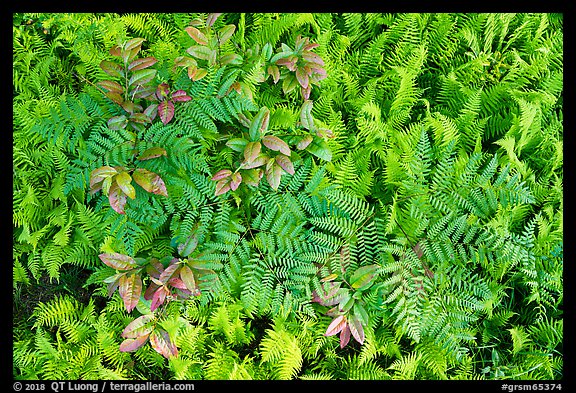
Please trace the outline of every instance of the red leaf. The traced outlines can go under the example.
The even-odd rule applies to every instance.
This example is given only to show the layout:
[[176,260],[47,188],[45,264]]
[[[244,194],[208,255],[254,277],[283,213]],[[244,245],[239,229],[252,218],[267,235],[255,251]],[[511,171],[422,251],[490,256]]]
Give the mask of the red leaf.
[[157,59],[153,57],[147,57],[143,58],[137,59],[130,63],[128,67],[128,70],[133,71],[135,71],[147,68],[157,63]]
[[117,56],[117,57],[121,56],[121,50],[120,46],[116,45],[109,50],[109,53],[113,56]]
[[331,336],[336,334],[340,332],[346,325],[347,324],[345,316],[341,315],[339,315],[331,322],[327,329],[327,330],[324,335],[327,336]]
[[168,282],[168,284],[175,288],[180,289],[187,289],[187,287],[183,281],[179,278],[177,277],[172,277]]
[[124,305],[128,313],[129,313],[135,308],[139,301],[142,290],[142,282],[141,278],[139,274],[133,273],[121,277],[119,283],[119,292],[122,299],[123,299]]
[[144,344],[145,344],[149,337],[149,333],[145,335],[137,337],[139,338],[131,339],[126,339],[120,344],[119,348],[120,352],[134,352]]
[[164,301],[169,293],[169,290],[164,286],[160,286],[154,293],[151,300],[150,310],[153,311],[159,307]]
[[126,194],[124,194],[120,188],[117,183],[113,183],[110,188],[108,196],[109,201],[110,205],[117,213],[121,214],[125,214],[124,207],[126,203],[127,199]]
[[181,102],[190,101],[192,98],[189,96],[187,94],[184,90],[178,90],[174,92],[173,92],[171,96],[171,99],[176,102]]
[[152,332],[154,326],[149,323],[154,319],[154,315],[150,314],[146,314],[139,317],[134,320],[128,324],[125,328],[122,333],[122,338],[137,338],[144,335],[148,336],[147,335]]
[[150,300],[152,299],[154,294],[160,286],[153,282],[152,282],[145,291],[144,295],[143,296],[145,300]]
[[346,323],[346,325],[342,330],[340,334],[340,348],[344,348],[348,343],[350,339],[350,335],[351,331],[348,325]]
[[278,151],[282,153],[287,156],[291,156],[291,152],[288,144],[281,139],[275,136],[271,135],[267,135],[262,138],[262,142],[265,146],[274,151]]
[[215,174],[214,175],[211,180],[215,181],[224,179],[228,177],[232,174],[232,171],[227,169],[224,169],[219,171]]
[[170,280],[180,267],[182,265],[175,263],[170,263],[172,264],[168,265],[160,275],[158,279],[158,280],[164,284],[165,284]]
[[317,54],[312,52],[306,51],[305,50],[302,54],[303,59],[308,62],[310,63],[314,63],[320,66],[324,66],[324,62],[321,57]]
[[289,157],[282,154],[279,154],[279,155],[275,157],[276,163],[289,174],[294,175],[295,171],[294,170],[293,164],[289,158]]
[[118,270],[130,270],[137,267],[136,261],[130,256],[118,253],[101,253],[99,257],[103,263],[112,268]]
[[174,106],[172,102],[170,101],[163,101],[158,107],[158,113],[162,122],[166,125],[167,123],[171,121],[174,115]]
[[161,329],[158,329],[153,332],[150,337],[150,342],[153,348],[164,357],[169,359],[169,358],[178,356],[178,351],[175,345],[171,341],[169,336],[167,332]]
[[196,28],[192,26],[189,26],[185,28],[185,30],[190,36],[192,38],[199,44],[202,45],[207,45],[208,41],[208,40],[205,34],[201,32]]
[[147,160],[155,158],[162,156],[167,156],[167,153],[165,149],[161,147],[153,147],[146,149],[138,158],[138,160]]

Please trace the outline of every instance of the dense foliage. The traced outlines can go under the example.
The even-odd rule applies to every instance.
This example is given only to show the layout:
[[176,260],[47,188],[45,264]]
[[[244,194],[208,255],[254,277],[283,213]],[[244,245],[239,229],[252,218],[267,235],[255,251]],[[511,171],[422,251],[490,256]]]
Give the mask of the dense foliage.
[[13,14],[13,376],[18,379],[486,379],[550,380],[563,378],[563,20],[562,14],[349,13],[111,14]]

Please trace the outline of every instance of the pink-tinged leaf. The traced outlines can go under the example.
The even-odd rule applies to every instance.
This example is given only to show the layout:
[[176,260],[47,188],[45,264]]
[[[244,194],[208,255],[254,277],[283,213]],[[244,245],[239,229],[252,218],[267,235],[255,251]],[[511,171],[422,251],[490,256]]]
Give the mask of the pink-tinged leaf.
[[244,170],[242,175],[243,181],[245,184],[256,187],[258,186],[260,181],[263,176],[263,170],[261,169],[250,169],[248,170]]
[[176,263],[172,263],[166,267],[158,279],[162,284],[166,284],[173,276],[175,276],[178,270],[181,266],[180,264]]
[[207,70],[202,68],[190,67],[188,69],[188,74],[189,78],[193,81],[197,81],[202,79],[203,78],[207,75]]
[[303,99],[308,100],[310,96],[311,90],[311,85],[308,85],[306,88],[302,87],[301,88],[301,92]]
[[156,100],[155,96],[154,96],[156,89],[156,87],[152,85],[137,85],[130,90],[129,95],[131,97],[134,99],[138,99],[143,98],[147,100],[152,101]]
[[162,286],[152,282],[151,282],[147,289],[145,291],[144,296],[143,294],[144,299],[150,301],[153,297],[154,293]]
[[180,289],[187,289],[186,285],[184,284],[183,280],[177,277],[172,277],[168,282],[169,285],[175,288]]
[[371,265],[363,266],[355,270],[350,279],[350,285],[354,288],[359,290],[363,290],[368,288],[372,284],[372,280],[376,277],[378,269],[381,267],[375,263]]
[[165,124],[165,125],[171,121],[174,115],[174,104],[170,101],[163,101],[158,107],[158,113],[163,124]]
[[115,281],[108,283],[107,290],[107,294],[110,299],[114,293],[119,286],[119,276]]
[[144,58],[136,59],[128,65],[128,70],[131,71],[136,71],[144,69],[149,67],[157,63],[157,59],[153,57],[146,57]]
[[120,344],[119,349],[120,352],[133,352],[137,350],[139,348],[146,343],[149,337],[149,333],[145,335],[137,337],[139,338],[130,339],[126,339]]
[[219,57],[219,62],[221,65],[232,64],[236,65],[237,64],[241,64],[242,60],[242,58],[240,55],[232,53],[228,53],[223,55]]
[[316,131],[316,135],[321,138],[334,138],[335,135],[331,129],[323,128],[318,128]]
[[147,160],[155,158],[162,156],[167,156],[167,153],[165,149],[161,147],[155,146],[157,147],[152,147],[145,150],[138,158],[140,161]]
[[162,101],[169,97],[170,92],[170,88],[168,84],[169,83],[164,82],[160,84],[159,84],[156,91],[156,97],[160,100]]
[[179,253],[182,257],[187,257],[196,249],[199,240],[197,235],[196,234],[192,234],[182,243],[178,245],[177,249]]
[[109,50],[109,53],[113,56],[120,57],[121,55],[121,50],[122,50],[120,46],[116,45]]
[[149,275],[151,277],[158,279],[161,273],[164,269],[164,267],[161,262],[157,259],[155,258],[151,258],[149,263],[146,267],[146,271]]
[[282,173],[282,168],[275,163],[274,159],[271,159],[272,163],[268,162],[266,170],[266,177],[268,182],[272,189],[277,191],[280,184]]
[[147,41],[143,38],[133,38],[126,42],[124,46],[124,50],[131,50],[140,47],[144,41]]
[[133,273],[135,274],[128,274],[121,277],[119,281],[119,294],[123,300],[126,311],[129,313],[135,308],[138,303],[140,296],[142,292],[142,280],[139,274]]
[[244,127],[249,128],[250,128],[251,122],[243,113],[239,113],[238,115],[238,119],[241,125],[242,124]]
[[181,269],[180,273],[180,277],[183,282],[188,289],[193,292],[197,289],[196,280],[192,271],[189,266],[183,266]]
[[232,191],[234,191],[238,188],[242,181],[242,177],[240,173],[239,172],[235,172],[231,177],[230,183],[230,187]]
[[155,173],[142,168],[137,168],[133,173],[133,178],[135,182],[148,192],[159,195],[168,196],[167,190],[164,181]]
[[125,195],[115,181],[110,187],[108,197],[110,205],[117,213],[121,214],[125,214],[124,208],[127,200],[126,193]]
[[303,67],[297,67],[295,75],[301,87],[305,89],[309,87],[309,74],[305,71]]
[[320,66],[324,66],[324,62],[321,57],[317,54],[312,52],[306,51],[305,50],[302,54],[303,59],[307,62],[312,63],[314,63]]
[[279,154],[279,155],[275,157],[276,163],[285,171],[289,174],[293,176],[295,172],[294,169],[293,164],[288,156],[281,154]]
[[163,356],[168,359],[172,357],[178,357],[178,351],[175,345],[171,341],[169,336],[167,332],[161,329],[158,329],[153,332],[150,337],[150,342],[153,348],[159,353]]
[[109,75],[112,76],[119,77],[123,76],[123,71],[122,67],[118,64],[114,62],[105,60],[102,60],[100,64],[100,68]]
[[182,102],[189,101],[193,98],[189,96],[188,96],[186,92],[183,90],[178,90],[174,92],[173,92],[171,96],[171,99],[176,102]]
[[211,27],[215,22],[220,15],[222,15],[222,13],[209,13],[206,20],[206,25],[207,27]]
[[120,105],[124,102],[123,96],[116,92],[108,92],[104,94],[107,97],[112,101],[117,104]]
[[131,184],[132,179],[129,173],[127,172],[122,172],[115,176],[116,182],[120,188],[126,195],[132,199],[135,199],[135,190],[133,186]]
[[261,150],[261,146],[260,142],[255,141],[257,142],[248,142],[245,147],[244,152],[244,157],[246,161],[246,162],[251,163],[260,154]]
[[99,257],[103,263],[112,268],[118,270],[130,270],[136,268],[137,264],[135,260],[130,256],[118,253],[103,253],[99,255]]
[[91,171],[90,176],[90,185],[91,187],[97,183],[101,182],[102,181],[106,178],[111,177],[117,174],[118,172],[115,168],[108,166],[102,166]]
[[276,63],[277,65],[286,67],[291,71],[296,71],[298,58],[294,55],[293,55],[288,56],[288,57],[277,60]]
[[221,46],[227,42],[231,37],[234,33],[237,26],[230,24],[221,28],[218,34],[218,39],[220,47]]
[[297,147],[298,150],[303,150],[307,148],[312,142],[313,141],[313,137],[310,135],[306,135],[299,140],[296,147]]
[[333,319],[333,320],[329,325],[324,335],[326,336],[330,336],[335,335],[341,331],[345,327],[347,323],[346,319],[344,315],[340,315]]
[[342,330],[340,334],[340,348],[343,348],[349,343],[351,330],[350,329],[347,323],[346,325]]
[[354,339],[362,345],[364,341],[365,337],[364,329],[362,324],[359,319],[356,315],[353,315],[350,319],[348,326]]
[[151,121],[155,118],[157,114],[157,110],[158,104],[153,104],[155,103],[151,104],[145,109],[143,113],[149,117]]
[[154,326],[150,322],[154,320],[154,314],[146,314],[137,318],[128,324],[125,328],[121,334],[123,338],[137,338],[141,336],[147,335],[152,332]]
[[165,300],[167,295],[170,293],[168,289],[164,286],[159,286],[159,287],[154,293],[152,296],[150,308],[151,312],[152,311],[156,310],[159,306],[163,304]]
[[140,124],[148,124],[152,122],[152,119],[147,115],[143,113],[134,113],[134,114],[130,116],[129,121]]
[[268,163],[270,159],[268,155],[261,153],[250,163],[243,163],[242,169],[252,169],[257,168]]
[[301,108],[300,115],[300,121],[303,127],[307,129],[308,130],[313,130],[315,129],[314,120],[312,113],[313,101],[309,100],[306,100],[303,104]]
[[129,85],[143,85],[153,80],[156,75],[157,71],[154,69],[144,69],[136,71],[132,74],[132,75],[129,81]]
[[118,130],[123,129],[127,126],[128,120],[125,115],[118,115],[120,116],[115,116],[109,119],[107,123],[109,129],[112,130]]
[[265,133],[268,127],[270,118],[270,110],[266,107],[262,107],[250,123],[249,132],[250,139],[253,141],[259,140],[261,135]]
[[232,171],[227,169],[224,169],[219,171],[210,179],[213,181],[221,180],[226,178],[232,175]]
[[97,85],[109,92],[113,92],[121,94],[124,92],[124,88],[118,83],[117,82],[108,80],[103,80],[105,81],[101,81],[97,82]]
[[206,35],[196,28],[192,26],[189,26],[185,28],[185,30],[194,41],[201,45],[207,45],[208,41]]
[[189,57],[185,56],[179,56],[174,59],[174,63],[176,67],[185,67],[196,66],[197,62],[193,59]]
[[194,57],[198,58],[199,59],[210,61],[210,59],[214,57],[216,52],[213,50],[205,46],[192,46],[187,49],[187,53]]
[[131,101],[124,101],[121,105],[123,109],[131,114],[132,114],[135,112],[137,112],[142,111],[142,107],[139,105]]
[[267,69],[267,73],[272,76],[273,80],[273,81],[276,85],[280,79],[280,75],[279,68],[275,65],[269,65]]
[[231,189],[230,180],[228,177],[217,182],[216,185],[215,192],[215,196],[221,195],[227,192]]
[[309,152],[317,157],[326,161],[331,161],[332,157],[332,153],[327,143],[324,139],[314,136],[312,142],[305,150]]
[[281,139],[275,136],[271,135],[267,135],[262,138],[262,142],[265,146],[274,151],[278,151],[287,156],[291,156],[291,152],[288,144]]

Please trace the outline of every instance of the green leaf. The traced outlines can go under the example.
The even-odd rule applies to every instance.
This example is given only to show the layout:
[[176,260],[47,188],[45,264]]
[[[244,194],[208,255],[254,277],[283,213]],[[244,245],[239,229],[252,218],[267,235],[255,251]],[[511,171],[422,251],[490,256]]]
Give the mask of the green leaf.
[[313,141],[308,146],[305,150],[309,152],[315,156],[323,160],[327,161],[331,161],[332,157],[332,153],[326,141],[316,136],[313,136]]
[[193,292],[197,290],[196,280],[192,271],[189,266],[183,266],[181,269],[180,273],[180,277],[188,289]]
[[230,187],[232,191],[234,191],[238,188],[242,181],[242,177],[240,173],[239,172],[235,172],[231,177],[230,183]]
[[243,152],[248,144],[248,140],[247,140],[243,138],[234,138],[229,140],[225,145],[229,147],[233,150],[239,152]]
[[352,315],[350,319],[349,320],[349,328],[354,339],[362,345],[364,341],[365,337],[364,329],[362,324],[360,320],[356,315]]
[[180,244],[177,248],[179,253],[182,257],[186,257],[190,255],[196,248],[198,244],[198,237],[196,234],[192,234],[194,235],[189,236],[184,243]]
[[139,317],[134,320],[127,325],[121,334],[123,338],[130,338],[134,339],[151,333],[153,329],[153,325],[149,323],[155,319],[154,314],[147,314]]
[[143,39],[145,38],[134,38],[127,41],[124,46],[124,50],[130,50],[135,49],[141,47],[142,43],[147,40]]
[[267,180],[270,186],[276,191],[278,189],[283,171],[280,165],[276,164],[275,159],[271,159],[268,163],[265,171]]
[[167,153],[165,149],[161,147],[155,146],[157,147],[152,147],[147,149],[143,152],[142,152],[138,158],[138,160],[147,160],[155,158],[162,156],[167,156]]
[[257,187],[264,173],[262,169],[249,169],[247,170],[243,170],[242,173],[242,178],[244,183],[251,186]]
[[112,268],[118,270],[130,270],[137,267],[136,261],[130,256],[118,253],[103,253],[99,255],[99,257],[103,263]]
[[269,122],[270,116],[270,110],[266,107],[262,107],[256,115],[252,121],[249,128],[249,134],[251,141],[256,141],[260,140],[262,135],[264,135],[267,130]]
[[188,54],[199,59],[210,61],[210,59],[214,57],[215,55],[215,51],[205,46],[191,46],[186,50]]
[[134,181],[138,184],[145,190],[154,194],[165,196],[168,196],[167,190],[164,182],[161,177],[157,174],[153,172],[147,170],[143,168],[137,168],[133,173],[133,177]]
[[362,266],[355,270],[350,279],[350,285],[354,288],[360,290],[368,289],[367,288],[372,285],[372,281],[377,274],[377,272],[380,266],[376,264],[366,266]]
[[234,34],[236,26],[231,24],[230,24],[221,28],[218,33],[218,37],[219,45],[221,46],[225,44],[231,37]]
[[143,85],[153,80],[156,75],[157,71],[154,69],[143,69],[134,72],[128,82],[130,86],[135,85]]
[[267,135],[262,138],[262,142],[265,146],[274,151],[278,151],[287,156],[290,156],[291,152],[288,144],[281,139],[275,136],[271,135]]
[[109,119],[107,123],[109,129],[112,130],[118,130],[126,128],[127,124],[128,124],[128,120],[125,115],[118,115],[120,116],[115,116]]
[[135,190],[133,186],[131,184],[132,178],[128,172],[121,172],[115,178],[117,183],[120,188],[126,195],[132,199],[136,198],[135,197]]
[[295,88],[299,86],[298,80],[291,74],[290,73],[283,81],[282,87],[284,94],[287,94],[294,90]]
[[100,62],[100,68],[110,76],[121,77],[123,76],[123,67],[118,64],[114,62],[106,60],[104,60]]
[[311,100],[306,100],[302,106],[301,108],[300,115],[300,121],[303,127],[311,131],[315,130],[314,120],[312,114],[313,101]]

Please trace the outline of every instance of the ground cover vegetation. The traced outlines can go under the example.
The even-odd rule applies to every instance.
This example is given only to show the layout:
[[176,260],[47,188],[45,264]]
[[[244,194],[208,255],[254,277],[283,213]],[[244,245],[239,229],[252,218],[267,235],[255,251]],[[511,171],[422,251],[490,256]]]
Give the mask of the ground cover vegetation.
[[16,13],[13,17],[13,373],[16,379],[259,379],[423,379],[428,380],[483,379],[554,380],[563,378],[563,14],[527,13],[365,13],[238,13],[208,14]]

